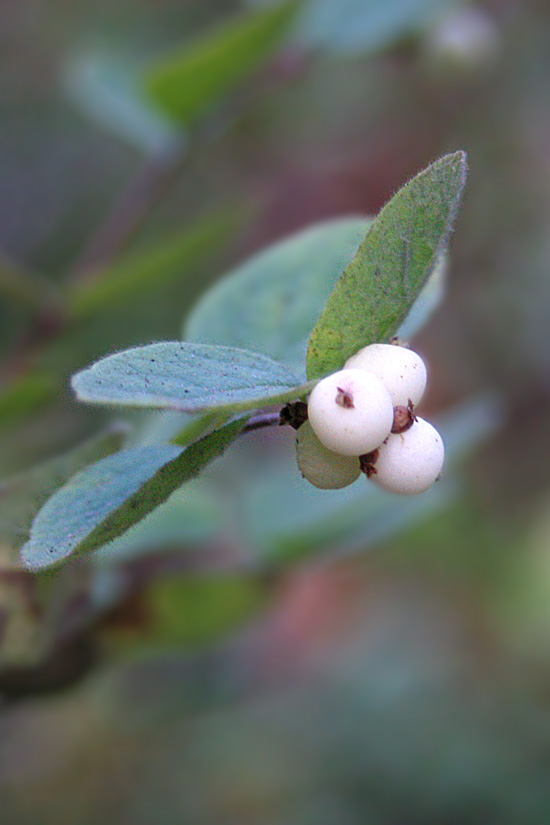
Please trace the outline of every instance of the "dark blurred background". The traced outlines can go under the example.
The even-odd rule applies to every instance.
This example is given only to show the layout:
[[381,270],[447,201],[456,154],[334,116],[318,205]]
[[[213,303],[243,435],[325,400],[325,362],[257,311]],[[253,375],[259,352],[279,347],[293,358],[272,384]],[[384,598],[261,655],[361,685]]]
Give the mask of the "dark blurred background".
[[[402,520],[398,499],[386,507],[382,527],[348,545],[310,533],[306,562],[261,566],[251,529],[244,573],[218,570],[219,556],[244,558],[230,527],[242,514],[198,496],[192,510],[221,525],[215,538],[148,540],[152,546],[98,567],[35,580],[18,570],[8,529],[1,540],[0,817],[1,825],[217,823],[283,825],[500,825],[550,822],[550,472],[548,319],[550,315],[550,6],[541,0],[489,0],[485,2],[325,0],[304,3],[281,42],[233,92],[191,124],[178,125],[145,101],[138,80],[149,65],[236,15],[254,13],[259,2],[20,0],[0,3],[0,475],[19,475],[101,431],[114,415],[76,405],[67,386],[70,374],[107,352],[132,344],[180,337],[183,317],[209,285],[264,245],[326,217],[375,213],[403,182],[444,152],[466,149],[471,167],[466,198],[455,229],[445,299],[413,344],[427,358],[431,378],[425,413],[442,420],[491,397],[489,424],[472,423],[481,433],[451,466],[452,494]],[[140,286],[67,316],[63,297],[102,277],[141,265],[153,269]],[[292,452],[291,433],[256,434],[229,455],[227,477],[282,451]],[[53,638],[43,632],[42,599],[63,617]],[[178,239],[187,232],[199,234],[191,251],[178,252]],[[123,418],[142,427],[144,415]]]

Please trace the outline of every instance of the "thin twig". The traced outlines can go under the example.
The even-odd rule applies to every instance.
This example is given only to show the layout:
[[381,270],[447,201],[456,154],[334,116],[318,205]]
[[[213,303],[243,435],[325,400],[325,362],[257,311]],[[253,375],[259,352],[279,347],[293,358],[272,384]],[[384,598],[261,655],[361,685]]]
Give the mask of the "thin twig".
[[262,413],[251,417],[248,422],[244,427],[242,431],[244,433],[267,427],[276,426],[280,424],[280,412],[271,412],[269,413]]

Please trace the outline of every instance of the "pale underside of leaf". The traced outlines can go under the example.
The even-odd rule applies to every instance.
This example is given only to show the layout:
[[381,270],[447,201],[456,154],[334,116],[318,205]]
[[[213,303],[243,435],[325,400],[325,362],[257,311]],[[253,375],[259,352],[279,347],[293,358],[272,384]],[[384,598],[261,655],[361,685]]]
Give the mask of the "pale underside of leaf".
[[307,390],[291,372],[266,356],[240,349],[182,342],[164,342],[128,350],[106,357],[73,377],[72,385],[80,401],[92,403],[174,409],[195,413],[211,409],[224,409],[231,412],[242,411],[300,396]]
[[32,525],[30,538],[21,551],[21,558],[26,567],[37,570],[56,564],[77,553],[91,552],[121,535],[161,504],[177,489],[194,477],[211,461],[219,455],[241,433],[247,418],[239,418],[184,449],[175,445],[167,444],[124,450],[91,465],[76,475],[45,504]]
[[262,250],[244,262],[208,290],[187,319],[183,336],[186,340],[254,349],[283,363],[302,378],[305,374],[305,361],[309,336],[342,272],[354,257],[369,228],[369,219],[363,216],[350,216],[320,222],[290,235]]
[[27,540],[33,519],[45,502],[75,474],[91,462],[94,462],[115,451],[119,450],[129,429],[121,423],[112,425],[105,431],[65,453],[50,459],[18,475],[0,482],[0,537],[15,551]]

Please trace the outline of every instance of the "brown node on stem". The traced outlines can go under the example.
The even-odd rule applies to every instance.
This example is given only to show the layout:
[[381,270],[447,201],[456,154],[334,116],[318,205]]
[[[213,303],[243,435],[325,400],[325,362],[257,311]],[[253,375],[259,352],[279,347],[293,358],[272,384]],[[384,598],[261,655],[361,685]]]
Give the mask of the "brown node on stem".
[[407,405],[408,406],[399,405],[394,407],[394,417],[391,432],[393,434],[400,434],[410,429],[417,418],[414,412],[414,406],[410,398]]
[[359,456],[360,467],[362,472],[369,478],[373,475],[377,474],[377,470],[375,466],[377,460],[379,455],[379,449],[375,449],[369,453]]
[[347,391],[337,386],[336,404],[346,409],[354,409],[354,404],[352,395]]
[[308,410],[307,405],[304,401],[288,402],[281,410],[279,414],[279,426],[289,425],[296,430],[306,421],[308,420]]

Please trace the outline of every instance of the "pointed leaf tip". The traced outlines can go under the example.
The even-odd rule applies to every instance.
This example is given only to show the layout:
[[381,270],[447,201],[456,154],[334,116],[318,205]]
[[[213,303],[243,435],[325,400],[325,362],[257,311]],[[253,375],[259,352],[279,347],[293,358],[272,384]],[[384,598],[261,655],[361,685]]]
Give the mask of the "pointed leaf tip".
[[384,207],[371,225],[355,257],[344,271],[310,337],[307,359],[307,374],[309,379],[316,379],[340,369],[351,355],[370,343],[386,341],[396,333],[408,314],[445,248],[454,223],[467,176],[467,157],[465,151],[458,151],[441,158],[406,183]]
[[132,448],[118,452],[87,467],[74,476],[47,501],[33,522],[29,540],[21,549],[21,561],[28,569],[36,571],[61,563],[73,555],[92,552],[121,535],[168,499],[173,492],[198,475],[207,464],[220,455],[240,434],[247,421],[246,415],[223,426],[183,449],[171,443]]

